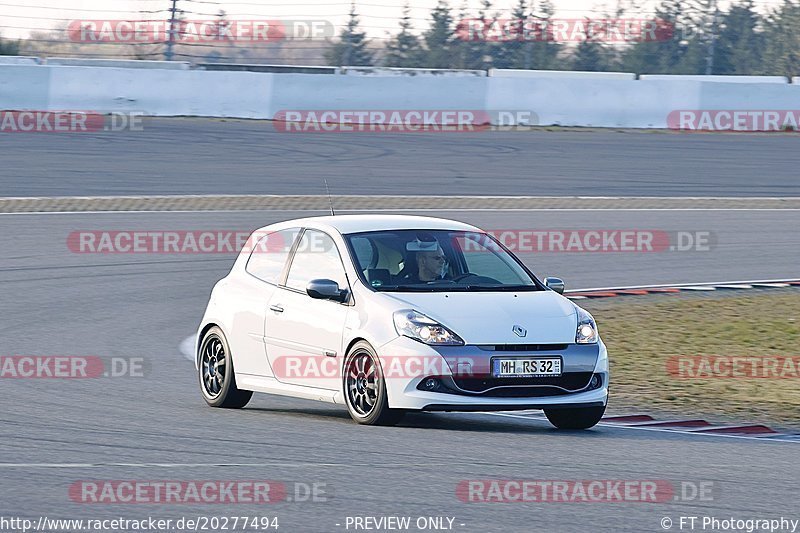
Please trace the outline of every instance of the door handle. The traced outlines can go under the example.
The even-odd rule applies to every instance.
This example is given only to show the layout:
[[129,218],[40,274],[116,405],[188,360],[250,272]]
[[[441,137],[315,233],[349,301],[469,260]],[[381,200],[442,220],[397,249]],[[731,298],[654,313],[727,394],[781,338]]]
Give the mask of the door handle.
[[282,306],[278,305],[271,305],[269,309],[274,312],[280,313],[284,312],[284,308]]

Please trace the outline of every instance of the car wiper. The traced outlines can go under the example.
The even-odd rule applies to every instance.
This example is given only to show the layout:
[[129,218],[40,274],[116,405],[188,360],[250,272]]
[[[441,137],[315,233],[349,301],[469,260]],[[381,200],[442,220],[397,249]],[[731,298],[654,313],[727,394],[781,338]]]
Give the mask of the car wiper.
[[379,291],[396,292],[435,292],[438,287],[414,286],[404,285],[400,286],[396,285],[383,285],[377,288]]
[[392,285],[384,285],[375,288],[380,291],[393,292],[463,292],[468,290],[469,286],[459,285],[404,285],[400,286]]
[[383,285],[375,289],[379,291],[390,292],[494,292],[533,291],[541,290],[534,285],[469,285],[447,284],[436,284],[434,285]]
[[487,292],[495,291],[500,292],[532,291],[540,290],[534,285],[467,285],[467,290],[478,292],[482,291]]

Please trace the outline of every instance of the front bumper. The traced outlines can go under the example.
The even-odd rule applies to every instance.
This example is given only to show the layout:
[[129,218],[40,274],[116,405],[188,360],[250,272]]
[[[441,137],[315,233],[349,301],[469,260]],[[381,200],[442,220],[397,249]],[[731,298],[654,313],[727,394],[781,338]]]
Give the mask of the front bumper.
[[[496,350],[475,346],[432,347],[405,337],[399,337],[379,348],[378,353],[382,359],[388,354],[395,357],[441,358],[443,371],[438,375],[463,387],[456,386],[456,390],[446,392],[418,390],[418,385],[431,374],[422,372],[412,376],[390,376],[385,380],[390,408],[437,411],[489,411],[523,409],[565,408],[603,406],[607,404],[609,379],[607,349],[601,341],[594,345],[569,344],[556,347],[537,347],[535,351],[505,351],[506,346]],[[553,380],[542,380],[542,385],[535,384],[535,380],[524,381],[524,385],[497,386],[496,379],[488,379],[485,392],[475,385],[480,379],[465,380],[460,378],[464,375],[465,363],[477,375],[488,374],[492,356],[524,356],[542,357],[557,356],[562,357],[562,372],[565,377],[589,376],[596,374],[602,378],[602,386],[591,390],[582,386],[572,387],[555,385]],[[565,380],[574,384],[576,379]]]
[[443,404],[429,404],[422,408],[421,411],[442,412],[481,412],[500,411],[556,409],[602,407],[606,405],[606,400],[601,401],[581,403],[581,402],[574,403],[554,404],[550,403],[510,404],[500,404],[500,403],[488,405],[482,404],[467,404],[463,405]]

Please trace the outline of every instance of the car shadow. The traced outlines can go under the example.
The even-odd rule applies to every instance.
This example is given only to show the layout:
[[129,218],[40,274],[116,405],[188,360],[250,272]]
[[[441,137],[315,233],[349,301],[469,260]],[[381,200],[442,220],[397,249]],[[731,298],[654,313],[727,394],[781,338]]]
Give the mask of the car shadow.
[[485,413],[456,413],[444,414],[419,412],[421,413],[408,413],[398,426],[412,428],[430,430],[474,432],[485,433],[501,433],[564,434],[588,434],[603,428],[596,428],[591,430],[569,431],[557,430],[546,421],[532,418],[508,418]]
[[[596,427],[589,430],[557,430],[545,420],[529,418],[507,418],[486,413],[452,413],[446,414],[422,412],[409,412],[396,427],[401,428],[434,431],[490,433],[521,433],[595,436],[607,434],[606,428]],[[254,406],[243,409],[243,411],[267,413],[274,415],[284,415],[289,417],[325,419],[356,427],[355,423],[344,408],[292,407],[268,407]]]
[[301,417],[325,418],[333,420],[341,420],[347,422],[353,422],[347,411],[343,409],[329,408],[315,408],[299,407],[295,408],[281,407],[246,407],[241,411],[251,412],[255,411],[279,415],[285,415]]

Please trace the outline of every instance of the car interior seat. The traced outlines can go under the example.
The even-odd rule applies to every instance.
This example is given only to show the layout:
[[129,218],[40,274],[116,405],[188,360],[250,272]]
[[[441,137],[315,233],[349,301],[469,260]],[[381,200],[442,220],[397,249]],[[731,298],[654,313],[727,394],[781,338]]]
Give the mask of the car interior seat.
[[366,270],[366,277],[369,284],[373,286],[378,286],[391,284],[391,277],[389,269],[385,268],[373,268]]
[[375,256],[371,262],[370,268],[364,270],[365,276],[369,284],[375,286],[392,283],[393,276],[401,270],[403,265],[403,254],[399,251],[384,244],[379,241],[373,241]]

